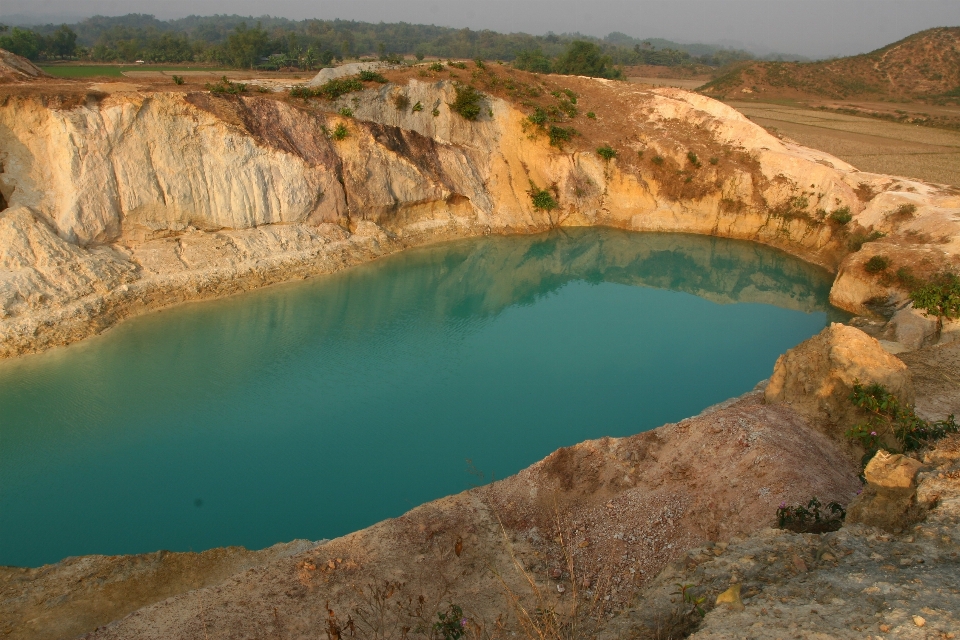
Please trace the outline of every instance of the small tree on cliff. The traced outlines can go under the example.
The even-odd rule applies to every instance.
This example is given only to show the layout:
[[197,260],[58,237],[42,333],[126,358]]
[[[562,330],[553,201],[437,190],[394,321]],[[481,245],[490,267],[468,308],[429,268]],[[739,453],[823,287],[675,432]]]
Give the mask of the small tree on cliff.
[[935,316],[937,321],[937,337],[942,331],[944,319],[953,319],[960,318],[960,276],[950,272],[943,272],[934,276],[930,280],[911,291],[910,295],[914,308],[921,310],[927,316]]

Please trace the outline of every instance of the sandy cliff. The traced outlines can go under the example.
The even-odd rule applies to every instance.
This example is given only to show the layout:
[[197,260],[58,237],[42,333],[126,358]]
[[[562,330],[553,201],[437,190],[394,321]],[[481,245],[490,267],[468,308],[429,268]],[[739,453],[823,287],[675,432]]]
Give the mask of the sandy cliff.
[[[597,104],[597,125],[560,150],[528,122],[526,108],[509,99],[488,95],[482,115],[471,123],[450,110],[454,84],[400,77],[330,103],[290,101],[273,96],[225,97],[207,93],[143,92],[89,93],[66,102],[32,94],[6,96],[0,106],[0,188],[6,208],[0,214],[0,355],[11,356],[70,342],[96,332],[129,315],[184,300],[216,296],[287,279],[327,272],[429,240],[489,233],[531,232],[559,225],[606,225],[635,230],[684,231],[765,242],[840,272],[831,299],[848,310],[862,311],[865,300],[897,292],[859,266],[870,254],[885,251],[908,264],[956,260],[959,196],[946,189],[862,172],[820,152],[781,142],[730,108],[702,96],[672,89],[647,91],[625,84],[581,78],[567,79],[574,89]],[[530,183],[553,191],[561,208],[550,212],[533,208]],[[618,149],[619,158],[605,162],[590,148],[594,140],[608,140]],[[875,230],[887,236],[850,255],[851,237],[865,239]],[[844,226],[822,218],[823,213],[846,207],[854,218]],[[416,111],[393,106],[398,91],[426,108]],[[916,205],[910,218],[889,216],[903,202]],[[350,135],[337,142],[328,133],[342,122]],[[353,104],[353,118],[338,116],[334,109]]]

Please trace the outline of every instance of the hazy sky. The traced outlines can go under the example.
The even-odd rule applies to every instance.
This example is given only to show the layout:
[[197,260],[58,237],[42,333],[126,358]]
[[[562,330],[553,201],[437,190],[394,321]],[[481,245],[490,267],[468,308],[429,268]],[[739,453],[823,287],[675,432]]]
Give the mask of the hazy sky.
[[47,21],[71,20],[96,14],[119,15],[132,12],[153,14],[162,19],[219,13],[258,15],[268,14],[293,18],[335,18],[391,22],[402,21],[508,32],[521,31],[537,34],[575,31],[600,36],[616,30],[638,37],[661,37],[683,42],[725,43],[734,46],[745,45],[758,52],[775,51],[818,57],[853,54],[875,49],[919,30],[934,26],[960,26],[960,0],[389,0],[115,0],[0,0],[0,20],[31,15]]

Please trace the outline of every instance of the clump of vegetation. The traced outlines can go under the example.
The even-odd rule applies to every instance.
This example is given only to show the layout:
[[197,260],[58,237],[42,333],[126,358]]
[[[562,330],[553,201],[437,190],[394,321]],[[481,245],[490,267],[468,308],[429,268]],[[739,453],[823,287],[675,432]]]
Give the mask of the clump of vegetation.
[[658,166],[662,166],[664,163],[664,158],[659,155],[655,155],[651,160],[652,163]]
[[895,220],[899,220],[900,221],[909,219],[913,217],[917,209],[916,205],[912,204],[901,204],[893,211],[887,214],[887,216]]
[[347,107],[342,107],[342,108],[338,110],[338,114],[344,117],[352,117],[353,115],[353,111],[351,108]]
[[446,612],[438,612],[438,621],[434,623],[433,630],[437,635],[444,640],[459,640],[466,632],[467,621],[463,614],[462,608],[455,604],[450,604]]
[[467,120],[473,121],[477,119],[481,112],[481,103],[483,94],[470,85],[464,85],[458,84],[455,88],[456,96],[454,102],[448,105],[451,109]]
[[459,69],[464,70],[466,69],[466,64],[462,62],[456,61],[448,61],[447,64],[450,68],[451,67]]
[[529,192],[534,209],[548,212],[558,208],[559,204],[550,191],[545,189],[541,189],[535,185],[531,180],[530,184],[531,188]]
[[943,421],[928,422],[918,417],[911,406],[902,405],[899,400],[882,385],[877,383],[865,386],[856,382],[849,398],[856,406],[864,410],[869,414],[866,422],[854,426],[845,433],[847,437],[859,443],[866,451],[861,461],[863,468],[879,450],[881,445],[885,440],[888,447],[891,439],[899,444],[900,452],[908,452],[917,450],[925,444],[942,438],[951,433],[957,433],[960,428],[952,415]]
[[442,64],[438,61],[431,64],[428,68],[431,71],[438,72],[442,72],[444,68]]
[[550,145],[562,149],[563,143],[568,142],[575,136],[579,134],[577,130],[571,127],[567,128],[555,126],[549,126],[548,134]]
[[596,153],[605,160],[608,161],[616,157],[618,152],[612,148],[608,145],[604,145],[596,149]]
[[403,93],[398,92],[393,94],[391,99],[395,108],[399,111],[405,111],[410,105],[410,100],[408,96]]
[[579,40],[572,41],[566,51],[558,57],[552,66],[555,73],[617,79],[624,77],[621,70],[614,67],[612,58],[604,54],[602,49],[595,43]]
[[349,131],[346,126],[342,123],[338,123],[334,129],[331,135],[333,139],[337,141],[341,141],[349,136]]
[[481,69],[481,70],[486,68],[485,64],[483,60],[479,58],[478,58],[474,60],[474,63],[477,69]]
[[239,95],[247,91],[247,85],[243,83],[238,83],[232,82],[224,75],[219,82],[213,84],[209,83],[205,84],[206,89],[212,93],[219,94],[224,94]]
[[595,112],[591,111],[588,111],[585,116],[591,119],[596,119],[597,116],[596,116]]
[[935,316],[937,323],[937,335],[939,336],[942,330],[944,319],[960,319],[960,276],[951,272],[944,271],[930,278],[927,282],[919,283],[910,293],[910,297],[915,308],[922,311],[926,316]]
[[697,155],[692,151],[688,151],[687,158],[690,163],[696,167],[700,167],[701,164]]
[[370,70],[362,70],[357,75],[357,79],[362,82],[374,82],[384,84],[388,82],[387,78],[377,72]]
[[438,117],[440,114],[440,112],[438,108],[434,108],[432,111],[432,116],[434,117]]
[[855,252],[860,250],[865,243],[877,240],[885,236],[884,232],[877,231],[873,231],[868,234],[860,233],[851,234],[848,241],[848,246],[851,251]]
[[419,100],[412,108],[412,112],[419,112],[423,111],[423,106],[422,104]]
[[777,510],[777,522],[779,528],[799,533],[815,533],[819,534],[837,530],[841,528],[846,515],[845,509],[838,502],[831,502],[826,505],[825,510],[821,510],[822,505],[815,496],[805,505],[789,506],[782,502]]
[[713,165],[717,165],[719,162],[719,158],[715,157],[711,157],[709,160],[710,164]]
[[534,113],[528,116],[528,121],[537,126],[543,127],[548,121],[548,116],[545,110],[540,107],[536,107]]
[[852,221],[853,217],[849,207],[843,206],[830,213],[828,217],[830,221],[842,226],[847,224]]
[[186,82],[185,81],[183,77],[178,75],[173,75],[172,78],[174,84],[178,85],[182,85]]
[[880,273],[887,270],[890,265],[890,261],[887,257],[880,255],[874,255],[864,264],[864,268],[868,273],[875,274]]

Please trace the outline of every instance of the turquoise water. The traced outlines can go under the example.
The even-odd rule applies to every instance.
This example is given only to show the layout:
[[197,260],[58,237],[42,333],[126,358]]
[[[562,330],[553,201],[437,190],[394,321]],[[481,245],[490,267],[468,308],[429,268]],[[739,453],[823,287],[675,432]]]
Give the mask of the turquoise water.
[[419,504],[481,483],[466,460],[488,480],[514,473],[558,448],[591,438],[632,434],[694,414],[707,406],[746,391],[770,373],[777,355],[824,328],[833,313],[827,305],[828,274],[767,247],[714,238],[590,229],[536,236],[473,239],[413,250],[336,274],[211,302],[187,305],[128,321],[104,335],[67,348],[0,363],[0,564],[35,566],[73,555],[200,549],[235,544],[256,548],[291,539],[333,537],[402,513]]

